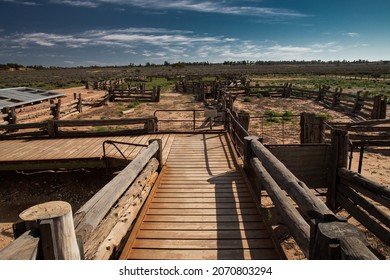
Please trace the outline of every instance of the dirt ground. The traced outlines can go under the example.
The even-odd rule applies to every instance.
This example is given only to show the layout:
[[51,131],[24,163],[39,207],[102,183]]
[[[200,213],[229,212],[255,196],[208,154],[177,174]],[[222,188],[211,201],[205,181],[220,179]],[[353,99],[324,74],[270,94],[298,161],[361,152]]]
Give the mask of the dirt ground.
[[[64,200],[70,202],[74,212],[112,178],[113,174],[107,176],[104,172],[93,170],[81,170],[69,171],[61,170],[56,172],[52,171],[24,174],[20,172],[0,172],[0,250],[13,240],[12,231],[12,223],[18,221],[18,215],[27,208],[36,204],[51,200]],[[200,109],[205,108],[203,104],[194,100],[193,96],[172,92],[162,93],[160,103],[143,103],[135,105],[134,110],[129,110],[129,103],[111,103],[106,106],[83,111],[83,113],[66,117],[70,119],[75,118],[79,119],[128,118],[152,116],[154,111],[160,109]],[[235,104],[239,110],[250,112],[255,117],[263,115],[266,110],[273,110],[279,112],[289,111],[296,115],[302,112],[311,112],[332,115],[331,120],[350,121],[350,118],[341,113],[330,110],[311,100],[295,99],[282,100],[278,98],[253,98],[251,102],[244,102],[238,98]],[[390,163],[389,159],[390,153],[388,149],[368,148],[364,156],[362,175],[367,177],[384,185],[390,186]],[[299,120],[293,119],[290,124],[286,124],[281,130],[281,124],[267,125],[261,124],[260,120],[252,122],[250,128],[250,134],[264,137],[265,141],[272,143],[299,143]],[[303,259],[304,257],[295,243],[288,235],[283,226],[277,226],[277,231],[282,245],[289,259]],[[73,92],[82,93],[84,98],[104,96],[105,91],[93,91],[80,87],[63,90],[55,90],[66,93],[68,102],[73,99]],[[367,233],[367,236],[381,254],[390,260],[390,250]],[[352,170],[357,171],[358,156],[356,152],[353,157]],[[176,117],[184,118],[188,117],[185,113],[177,112]],[[367,232],[360,224],[349,217],[349,220]],[[341,213],[347,217],[349,214]]]

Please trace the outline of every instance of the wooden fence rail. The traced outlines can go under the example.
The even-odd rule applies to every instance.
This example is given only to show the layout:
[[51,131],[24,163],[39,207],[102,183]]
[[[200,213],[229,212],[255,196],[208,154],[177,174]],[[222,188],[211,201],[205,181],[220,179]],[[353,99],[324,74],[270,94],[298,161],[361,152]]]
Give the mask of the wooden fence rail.
[[[318,90],[313,90],[301,89],[294,87],[291,83],[287,83],[282,86],[249,86],[248,84],[244,86],[228,86],[218,88],[219,92],[223,91],[231,96],[244,95],[248,96],[261,94],[263,96],[277,96],[286,98],[290,97],[305,98],[313,99],[331,109],[342,111],[346,113],[361,117],[365,119],[382,119],[386,118],[387,104],[387,96],[368,96],[367,92],[364,96],[361,91],[355,94],[351,93],[343,93],[343,88],[336,88],[333,90],[328,86],[320,86]],[[193,88],[196,93],[196,87],[193,87]],[[216,96],[220,99],[221,95]]]
[[[93,136],[127,134],[136,134],[153,132],[157,130],[157,118],[153,117],[147,118],[116,119],[110,120],[55,120],[53,119],[46,122],[5,125],[0,125],[0,132],[2,129],[5,133],[0,135],[0,139],[4,139],[22,137],[57,137],[80,136]],[[79,130],[73,131],[60,129],[63,128],[68,128],[70,127],[87,127],[86,130]],[[16,132],[14,131],[24,130],[24,132]]]
[[153,89],[151,90],[146,90],[145,88],[137,89],[113,89],[113,88],[109,90],[108,95],[108,100],[112,102],[117,101],[136,102],[134,101],[151,102],[159,102],[160,100],[161,89],[160,86],[156,86],[158,87],[153,87]]
[[1,250],[0,251],[0,260],[33,260],[37,259],[38,254],[39,242],[40,241],[39,234],[36,230],[28,230],[22,234],[22,235],[9,245]]
[[[253,182],[257,190],[257,194],[261,200],[260,190],[266,190],[280,214],[285,224],[307,258],[312,259],[378,259],[367,247],[364,236],[352,225],[341,220],[326,206],[324,202],[315,196],[306,185],[306,184],[298,179],[271,152],[258,141],[256,137],[245,137],[244,168],[251,177],[255,176],[258,180]],[[299,207],[299,211],[292,205],[288,196],[292,198]]]
[[390,209],[390,188],[379,184],[362,176],[359,174],[344,168],[339,169],[340,182],[337,188],[337,199],[338,203],[363,225],[389,246],[390,244],[390,215],[382,209],[384,208]]

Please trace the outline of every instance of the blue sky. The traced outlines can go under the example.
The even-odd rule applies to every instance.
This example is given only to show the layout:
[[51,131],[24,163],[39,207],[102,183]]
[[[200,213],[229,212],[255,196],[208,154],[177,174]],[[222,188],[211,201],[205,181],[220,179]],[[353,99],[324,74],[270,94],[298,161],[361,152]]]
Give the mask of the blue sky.
[[390,0],[324,0],[219,0],[215,1],[203,0],[89,0],[85,1],[71,0],[0,0],[0,63],[17,63],[25,65],[61,66],[120,65],[154,63],[159,64],[165,61],[172,63],[202,61],[216,62],[246,60],[252,61],[263,60],[355,60],[362,59],[374,61],[379,60],[390,60]]

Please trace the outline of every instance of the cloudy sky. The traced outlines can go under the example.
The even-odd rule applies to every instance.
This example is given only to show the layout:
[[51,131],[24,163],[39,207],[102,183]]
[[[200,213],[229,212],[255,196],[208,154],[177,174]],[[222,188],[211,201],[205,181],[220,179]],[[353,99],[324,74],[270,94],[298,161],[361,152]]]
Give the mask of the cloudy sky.
[[213,0],[89,0],[85,1],[71,0],[0,0],[0,63],[17,63],[25,65],[61,66],[118,65],[156,63],[185,61],[186,62],[203,61],[216,62],[244,60],[353,60],[362,59],[374,61],[379,60],[390,60],[390,0]]

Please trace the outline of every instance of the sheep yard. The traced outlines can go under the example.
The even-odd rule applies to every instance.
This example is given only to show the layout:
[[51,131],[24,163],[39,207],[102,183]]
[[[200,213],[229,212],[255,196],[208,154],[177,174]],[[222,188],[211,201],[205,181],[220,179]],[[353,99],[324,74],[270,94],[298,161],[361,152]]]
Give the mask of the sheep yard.
[[[343,94],[355,95],[359,92],[367,100],[373,96],[380,95],[387,98],[385,121],[390,118],[390,64],[374,64],[338,65],[209,65],[197,66],[191,65],[74,69],[27,70],[3,71],[0,80],[0,87],[12,87],[25,86],[35,88],[42,88],[66,94],[61,101],[62,108],[77,101],[84,107],[59,117],[66,121],[99,121],[158,117],[158,131],[179,129],[190,130],[196,126],[199,130],[212,128],[218,130],[223,128],[216,118],[214,123],[208,122],[204,112],[210,108],[214,108],[218,103],[210,88],[206,88],[205,99],[199,99],[197,93],[178,91],[175,85],[185,79],[195,81],[229,80],[242,86],[243,76],[250,86],[267,87],[282,87],[289,84],[304,91],[316,91],[323,85],[329,86],[335,97],[341,87]],[[106,171],[85,168],[67,169],[62,168],[53,170],[15,171],[0,171],[0,250],[13,241],[12,224],[19,220],[18,215],[28,207],[51,200],[64,200],[69,202],[75,212],[117,174],[119,170]],[[343,106],[333,106],[312,98],[292,94],[290,97],[282,97],[270,90],[260,90],[247,94],[237,94],[232,103],[235,111],[249,114],[250,120],[248,127],[249,135],[260,137],[265,145],[288,145],[299,144],[301,140],[301,113],[312,113],[325,119],[325,126],[336,123],[341,127],[346,124],[364,122],[370,119],[344,110]],[[348,161],[350,170],[360,173],[365,177],[383,186],[390,187],[390,154],[388,145],[368,146],[362,152],[361,145],[350,149]],[[134,100],[117,100],[112,102],[107,99],[110,86],[118,86],[123,91],[138,87],[145,83],[147,90],[161,87],[161,95],[158,102]],[[300,250],[276,213],[270,223],[275,223],[274,231],[288,259],[304,259],[305,255]],[[382,242],[343,209],[338,209],[336,213],[345,218],[364,232],[371,248],[380,259],[390,259],[390,247]],[[64,133],[101,132],[127,130],[126,125],[110,126],[101,126],[67,127],[61,128]],[[369,136],[380,136],[381,141],[388,143],[390,136],[389,123],[379,124],[379,132],[364,132]],[[49,111],[16,123],[45,122],[52,118]],[[26,106],[17,111],[21,116],[28,115],[36,109]],[[274,211],[272,201],[265,195],[263,207]],[[327,126],[324,130],[324,142],[329,141],[330,134]],[[389,215],[389,209],[381,205],[377,207]],[[326,195],[319,189],[317,195],[324,200]],[[97,82],[104,83],[104,88],[97,86]],[[350,102],[341,99],[341,104]],[[99,102],[106,97],[106,102]]]

